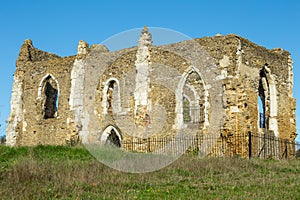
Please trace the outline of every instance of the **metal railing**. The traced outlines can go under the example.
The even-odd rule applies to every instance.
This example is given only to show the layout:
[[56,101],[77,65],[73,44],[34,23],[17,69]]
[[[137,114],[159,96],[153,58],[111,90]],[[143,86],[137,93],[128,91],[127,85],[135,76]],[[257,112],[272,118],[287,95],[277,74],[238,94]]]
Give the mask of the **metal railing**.
[[236,156],[246,158],[256,157],[266,159],[291,159],[296,157],[300,157],[300,143],[276,137],[271,133],[266,133],[254,134],[250,132],[242,135],[226,137],[224,136],[201,136],[193,135],[195,136],[167,137],[153,137],[145,139],[139,138],[127,138],[123,140],[121,148],[127,151],[133,152],[156,153],[174,154],[176,155],[188,152],[191,152],[198,155],[213,157],[219,157],[226,156],[231,157]]

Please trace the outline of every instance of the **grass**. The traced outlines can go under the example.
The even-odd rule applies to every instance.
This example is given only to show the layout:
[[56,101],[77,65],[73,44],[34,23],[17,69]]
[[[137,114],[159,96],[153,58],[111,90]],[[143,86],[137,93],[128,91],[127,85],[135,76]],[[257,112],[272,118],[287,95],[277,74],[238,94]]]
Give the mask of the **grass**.
[[146,172],[151,172],[155,170],[160,169],[168,165],[180,156],[175,154],[173,155],[166,155],[160,154],[131,152],[125,151],[119,148],[117,148],[111,145],[105,145],[101,146],[97,145],[85,145],[85,146],[97,160],[106,165],[114,169],[117,169],[124,172],[131,172],[135,173]]
[[164,169],[150,173],[138,174],[126,173],[114,170],[102,164],[93,158],[84,147],[44,146],[9,148],[11,147],[0,146],[0,199],[7,199],[297,199],[300,195],[300,160],[285,161],[232,158],[209,158],[201,159],[195,156],[185,155]]

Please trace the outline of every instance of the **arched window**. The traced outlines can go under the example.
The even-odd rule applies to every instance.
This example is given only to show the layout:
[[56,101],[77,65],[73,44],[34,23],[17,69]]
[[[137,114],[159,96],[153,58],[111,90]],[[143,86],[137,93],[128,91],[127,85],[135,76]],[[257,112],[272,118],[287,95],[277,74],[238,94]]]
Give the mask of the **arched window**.
[[264,71],[262,70],[260,73],[260,77],[258,91],[258,114],[259,118],[258,125],[259,123],[259,128],[266,128],[266,113],[268,105],[267,105],[266,101],[268,98],[268,92],[269,88],[268,86],[267,79],[266,79]]
[[104,87],[103,94],[103,100],[102,104],[103,108],[103,112],[104,114],[111,113],[116,113],[121,112],[121,108],[120,93],[119,83],[117,79],[111,78],[106,83]]
[[258,127],[261,128],[265,128],[269,130],[274,132],[275,136],[279,135],[277,119],[277,92],[275,78],[273,74],[272,76],[271,70],[266,64],[260,71],[260,76],[258,90],[258,116],[259,114]]
[[47,74],[43,79],[40,84],[38,92],[38,100],[39,98],[42,102],[42,114],[44,119],[54,118],[57,117],[58,106],[59,86],[56,79],[52,76],[53,75]]
[[259,128],[266,128],[265,123],[265,104],[263,99],[259,94],[258,97],[258,102],[259,118]]
[[208,122],[207,107],[206,108],[207,97],[207,93],[205,90],[205,86],[202,78],[199,72],[192,66],[190,70],[183,73],[177,87],[176,94],[176,115],[175,126],[178,130],[187,126],[191,123],[201,123],[201,126],[206,126]]
[[107,110],[111,112],[112,112],[112,103],[113,95],[113,91],[115,88],[116,86],[117,88],[117,84],[115,80],[111,80],[108,84],[107,97]]

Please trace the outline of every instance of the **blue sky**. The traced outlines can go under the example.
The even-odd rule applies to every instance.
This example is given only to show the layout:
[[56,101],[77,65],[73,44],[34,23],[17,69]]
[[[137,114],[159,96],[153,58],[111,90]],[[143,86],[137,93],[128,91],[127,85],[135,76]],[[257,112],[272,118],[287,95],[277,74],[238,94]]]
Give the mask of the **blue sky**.
[[[176,30],[193,38],[197,37],[212,36],[218,33],[225,34],[234,33],[268,48],[280,47],[291,52],[294,62],[294,73],[295,77],[294,92],[294,97],[300,99],[299,89],[300,85],[300,44],[299,40],[300,24],[300,3],[296,1],[260,1],[256,0],[246,1],[227,0],[221,1],[198,0],[193,1],[189,0],[182,1],[176,0],[162,0],[140,1],[136,0],[126,1],[119,1],[63,0],[25,1],[7,0],[0,3],[0,35],[1,41],[0,66],[1,70],[0,85],[0,135],[5,134],[5,121],[9,114],[9,104],[16,61],[20,47],[25,39],[30,38],[37,48],[63,56],[76,54],[77,42],[82,39],[91,44],[101,43],[111,36],[120,32],[146,25],[150,27],[161,27]],[[297,127],[300,131],[300,108],[299,101],[297,101]]]

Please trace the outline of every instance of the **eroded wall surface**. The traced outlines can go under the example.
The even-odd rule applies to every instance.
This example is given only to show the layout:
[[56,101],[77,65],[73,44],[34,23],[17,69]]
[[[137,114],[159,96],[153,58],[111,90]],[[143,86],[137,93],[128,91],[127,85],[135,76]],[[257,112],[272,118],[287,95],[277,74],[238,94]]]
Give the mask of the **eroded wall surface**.
[[[137,137],[164,137],[178,134],[179,129],[193,127],[198,135],[213,134],[230,138],[238,135],[266,133],[293,141],[296,136],[295,114],[296,102],[292,95],[293,83],[292,59],[289,52],[279,49],[268,50],[236,35],[208,37],[162,46],[151,46],[151,36],[145,28],[141,35],[139,46],[112,52],[102,45],[89,45],[83,41],[79,42],[77,55],[63,58],[34,48],[30,40],[26,40],[21,48],[17,63],[11,101],[11,113],[8,120],[7,133],[7,145],[63,144],[81,142],[100,142],[107,139],[111,131],[116,132],[120,140]],[[264,127],[260,126],[258,99],[260,95],[263,99],[264,113]],[[159,120],[161,116],[159,106],[164,108],[163,119]],[[47,111],[51,106],[57,108],[56,112]],[[57,91],[57,104],[53,104],[55,97]],[[183,105],[192,105],[193,111]],[[156,124],[149,129],[149,123]],[[44,117],[47,112],[50,117]],[[189,113],[184,113],[187,108]]]

